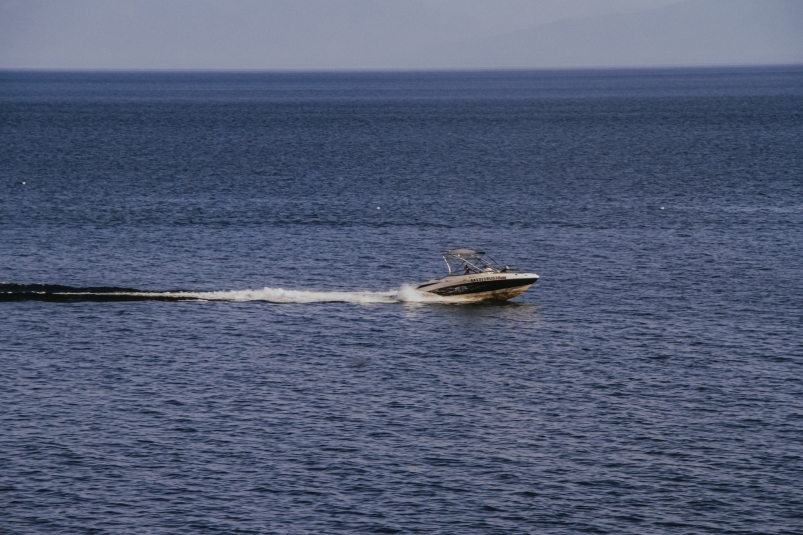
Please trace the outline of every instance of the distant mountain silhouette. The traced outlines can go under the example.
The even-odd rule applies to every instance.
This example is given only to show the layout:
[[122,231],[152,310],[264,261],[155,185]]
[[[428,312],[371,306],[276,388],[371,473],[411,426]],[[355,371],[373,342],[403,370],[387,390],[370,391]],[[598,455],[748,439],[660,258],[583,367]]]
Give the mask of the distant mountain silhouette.
[[564,20],[497,36],[463,41],[440,47],[422,47],[389,59],[387,63],[401,66],[439,68],[616,67],[692,65],[729,65],[803,63],[803,0],[691,0],[683,3],[649,11]]
[[[651,8],[652,2],[630,4],[630,11],[613,15],[608,7],[590,10],[590,3],[581,11],[565,10],[560,13],[586,12],[587,16],[558,21],[544,10],[543,18],[528,0],[506,0],[475,10],[480,0],[240,0],[233,2],[191,0],[110,2],[99,0],[0,2],[0,68],[153,69],[422,69],[724,65],[803,63],[803,0],[692,0]],[[543,6],[554,6],[561,0],[544,0]]]

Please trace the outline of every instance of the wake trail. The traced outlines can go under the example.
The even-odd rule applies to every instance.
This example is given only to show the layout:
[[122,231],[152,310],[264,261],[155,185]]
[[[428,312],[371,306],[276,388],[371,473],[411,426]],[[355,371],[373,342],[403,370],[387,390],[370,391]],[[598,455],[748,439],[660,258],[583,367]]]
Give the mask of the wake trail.
[[294,290],[267,287],[260,289],[203,292],[178,290],[170,291],[144,291],[130,288],[108,287],[74,287],[61,285],[0,283],[0,302],[21,301],[76,302],[85,301],[106,302],[123,301],[227,301],[238,302],[259,301],[275,303],[308,303],[341,302],[360,304],[389,303],[454,303],[459,301],[453,298],[437,296],[420,292],[410,285],[403,285],[400,289],[383,292]]

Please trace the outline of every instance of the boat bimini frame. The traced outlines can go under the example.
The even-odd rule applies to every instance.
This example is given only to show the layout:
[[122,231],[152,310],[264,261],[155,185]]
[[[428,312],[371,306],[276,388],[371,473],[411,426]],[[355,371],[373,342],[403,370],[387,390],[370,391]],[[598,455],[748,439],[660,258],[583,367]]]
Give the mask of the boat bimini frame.
[[442,257],[447,266],[448,275],[463,275],[481,273],[502,273],[507,272],[508,266],[501,267],[500,265],[482,251],[476,251],[468,249],[455,249],[442,252]]
[[506,300],[521,294],[540,278],[537,274],[509,270],[508,266],[502,267],[482,251],[466,249],[452,249],[441,254],[447,266],[448,274],[441,278],[428,281],[417,286],[417,290],[447,297],[455,297],[471,300]]

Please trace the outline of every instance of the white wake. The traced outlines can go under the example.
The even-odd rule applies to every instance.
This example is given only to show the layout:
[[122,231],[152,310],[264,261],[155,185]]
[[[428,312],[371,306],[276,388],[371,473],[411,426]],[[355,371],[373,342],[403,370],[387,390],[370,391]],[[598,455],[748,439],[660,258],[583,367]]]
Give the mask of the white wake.
[[212,301],[263,301],[275,303],[299,303],[344,302],[358,304],[391,303],[453,303],[464,302],[459,299],[439,296],[417,291],[412,285],[403,285],[400,289],[381,292],[359,291],[332,291],[292,290],[267,287],[260,289],[240,290],[209,292],[176,292],[150,293],[146,295],[156,295],[180,299],[185,298]]

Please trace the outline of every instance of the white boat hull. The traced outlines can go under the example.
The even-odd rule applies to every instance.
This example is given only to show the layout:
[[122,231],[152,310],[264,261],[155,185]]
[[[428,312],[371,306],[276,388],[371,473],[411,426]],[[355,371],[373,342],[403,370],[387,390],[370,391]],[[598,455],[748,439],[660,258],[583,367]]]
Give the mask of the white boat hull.
[[464,275],[451,275],[424,283],[418,286],[419,291],[430,293],[444,297],[457,298],[468,300],[507,300],[519,295],[525,291],[538,280],[539,276],[533,273],[505,272],[507,273],[492,272],[490,273],[475,273]]

